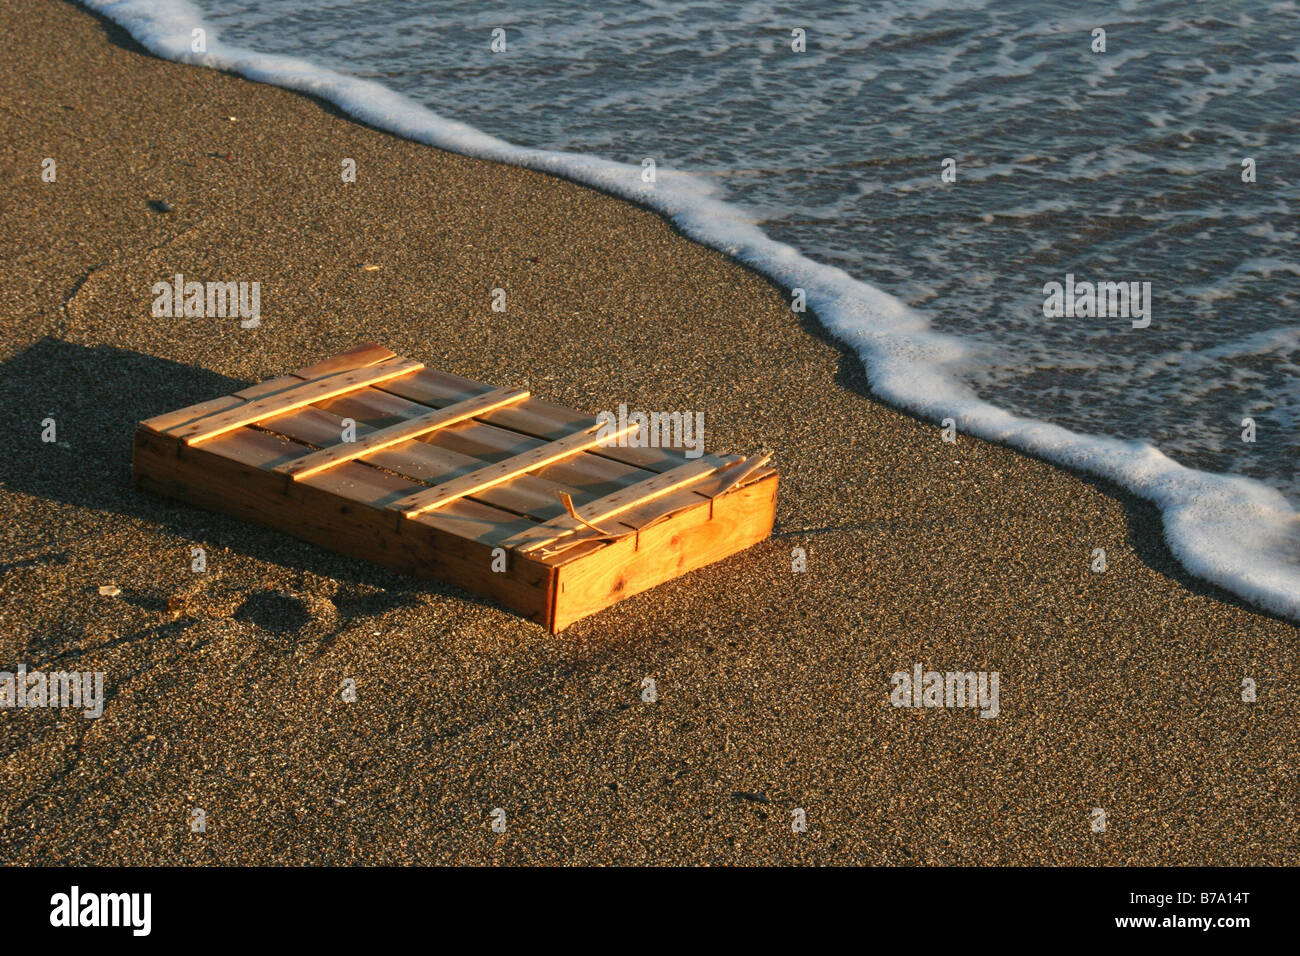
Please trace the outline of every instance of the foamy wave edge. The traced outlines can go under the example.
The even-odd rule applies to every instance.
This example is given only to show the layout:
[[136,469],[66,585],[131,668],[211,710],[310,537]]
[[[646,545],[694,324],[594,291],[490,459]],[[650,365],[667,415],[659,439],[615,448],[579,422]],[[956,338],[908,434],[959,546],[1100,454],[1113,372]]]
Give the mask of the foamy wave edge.
[[[362,122],[444,150],[538,170],[590,185],[641,204],[667,217],[681,232],[750,266],[785,288],[804,288],[808,304],[830,331],[859,354],[877,396],[933,422],[952,417],[962,432],[1005,444],[1115,483],[1152,502],[1161,512],[1166,543],[1188,571],[1267,610],[1300,621],[1300,556],[1300,520],[1300,516],[1281,492],[1249,478],[1203,472],[1177,464],[1149,443],[1080,434],[1049,423],[1021,417],[981,400],[952,373],[970,352],[960,338],[931,330],[927,318],[892,296],[768,237],[738,210],[721,200],[712,184],[691,175],[660,168],[654,186],[641,182],[641,168],[588,155],[523,148],[442,116],[377,83],[323,69],[307,61],[225,45],[187,0],[81,0],[85,6],[116,22],[149,51],[165,59],[232,72],[252,80],[324,98]],[[192,30],[205,29],[207,53],[191,52]]]

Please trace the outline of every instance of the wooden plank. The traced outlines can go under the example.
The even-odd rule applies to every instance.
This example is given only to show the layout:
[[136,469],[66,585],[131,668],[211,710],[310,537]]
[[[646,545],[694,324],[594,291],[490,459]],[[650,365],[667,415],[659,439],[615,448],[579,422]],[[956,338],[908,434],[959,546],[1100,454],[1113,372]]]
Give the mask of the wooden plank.
[[[596,447],[584,453],[560,460],[536,471],[531,477],[562,485],[575,501],[589,502],[650,477],[661,469],[642,467],[613,459],[604,454],[611,449]],[[541,446],[545,441],[522,432],[489,424],[496,416],[533,405],[537,400],[531,397],[519,405],[497,410],[461,424],[440,430],[421,440],[435,447],[493,463]],[[331,413],[380,426],[391,424],[429,406],[389,393],[385,384],[356,391],[316,406]],[[419,378],[457,378],[426,369],[396,381],[397,385]],[[584,428],[594,427],[595,419],[570,413],[580,419]],[[565,437],[573,431],[566,427],[553,437]],[[509,483],[512,490],[526,479],[521,478]],[[564,512],[556,508],[546,519]],[[639,449],[613,449],[620,451],[635,451]],[[688,459],[678,458],[679,465]],[[430,401],[442,400],[425,397]]]
[[[544,520],[564,514],[555,492],[566,491],[580,506],[654,475],[653,471],[617,462],[588,451],[562,460],[473,497]],[[497,462],[545,444],[542,440],[486,424],[481,416],[437,431],[419,440],[420,448],[411,443],[400,446],[401,453],[410,454],[414,468],[398,463],[396,456],[364,460],[434,485],[474,470],[459,465],[477,458],[477,467]],[[357,421],[360,435],[362,423],[382,428],[428,410],[426,405],[415,403],[372,386],[314,406],[318,410]],[[446,470],[457,474],[431,474],[425,465],[434,452],[452,462]],[[520,505],[504,504],[505,496],[517,491],[527,494],[528,501]],[[337,427],[328,439],[301,437],[315,444],[334,444],[338,434]],[[533,492],[543,492],[546,500],[540,507]]]
[[373,342],[368,342],[357,345],[331,357],[296,370],[292,375],[306,379],[314,379],[338,372],[362,368],[400,357],[390,350]]
[[374,343],[363,343],[328,359],[299,369],[293,373],[252,385],[226,396],[213,399],[144,420],[139,424],[159,432],[164,432],[225,410],[239,406],[242,402],[265,396],[297,384],[297,380],[317,379],[340,372],[373,365],[385,360],[395,358],[395,353]]
[[174,428],[192,423],[218,413],[244,404],[244,399],[232,395],[212,399],[143,420],[139,425],[160,433],[165,433]]
[[[586,452],[556,461],[534,472],[537,476],[577,490],[575,497],[590,501],[652,476],[654,472],[600,457],[593,453],[598,449],[591,449]],[[546,441],[483,423],[480,418],[436,433],[427,440],[432,444],[492,463],[498,462],[544,446]]]
[[[432,485],[444,482],[544,444],[539,440],[482,424],[475,418],[366,457],[363,461]],[[648,471],[583,453],[476,494],[472,498],[544,521],[565,513],[556,493],[564,491],[582,505],[654,474]],[[277,418],[273,427],[277,432],[311,444],[327,446],[337,442],[344,416],[357,421],[357,434],[362,437],[375,427],[386,427],[427,412],[429,408],[369,387]]]
[[[497,410],[482,417],[484,423],[547,441],[555,440],[591,427],[595,417],[534,397],[519,405]],[[492,387],[446,372],[426,369],[411,376],[377,386],[382,390],[413,401],[437,407],[480,393]],[[670,448],[631,447],[623,448],[612,446],[592,449],[591,454],[650,471],[662,472],[688,461],[682,449]]]
[[388,506],[389,510],[401,511],[406,517],[411,518],[496,485],[500,484],[564,458],[578,454],[607,440],[616,440],[632,429],[630,425],[606,435],[593,424],[592,430],[568,436],[483,468],[446,483],[409,496]]
[[303,383],[188,424],[166,431],[191,446],[245,426],[369,385],[415,371],[423,367],[422,363],[401,359],[394,359],[361,369],[343,372]]
[[[616,516],[614,523],[626,530],[640,532],[703,504],[711,505],[710,500],[721,494],[725,487],[732,494],[738,489],[730,486],[738,465],[712,474],[683,490],[672,492],[645,505],[639,505]],[[580,559],[609,545],[609,540],[591,531],[562,539],[541,551],[531,552],[529,556],[558,567]],[[747,476],[744,485],[748,485],[778,474],[772,469],[762,466]]]
[[[716,472],[720,468],[743,461],[738,455],[725,460],[710,456],[686,464],[642,481],[583,506],[580,511],[582,522],[567,513],[521,533],[506,541],[503,546],[515,549],[521,553],[528,553],[569,535],[602,523],[631,509],[643,506],[654,500],[679,490]],[[611,530],[619,531],[632,530],[623,527]]]
[[518,402],[528,397],[529,391],[521,389],[497,389],[492,392],[423,414],[386,428],[378,429],[353,442],[341,442],[290,463],[280,466],[276,470],[298,480],[331,468],[342,462],[361,458],[370,454],[439,429],[474,417],[488,411]]
[[[373,453],[361,463],[383,469],[428,485],[439,484],[483,467],[487,463],[419,440]],[[529,516],[542,522],[565,513],[556,493],[571,490],[562,485],[530,474],[463,500],[480,502],[506,511]],[[275,432],[297,441],[320,445],[330,444],[338,437],[341,426],[341,417],[316,406],[310,406],[276,418]],[[357,425],[358,435],[368,434],[372,430],[360,420]],[[411,486],[410,492],[421,490],[419,486]]]
[[390,350],[374,343],[364,343],[324,360],[298,369],[292,372],[233,393],[235,397],[245,400],[260,398],[296,385],[301,380],[315,380],[346,371],[372,366],[388,360],[401,358]]
[[617,541],[556,569],[558,574],[551,630],[555,634],[575,621],[630,596],[741,551],[769,537],[775,514],[777,479],[775,474],[719,497],[715,502],[704,501],[635,536]]

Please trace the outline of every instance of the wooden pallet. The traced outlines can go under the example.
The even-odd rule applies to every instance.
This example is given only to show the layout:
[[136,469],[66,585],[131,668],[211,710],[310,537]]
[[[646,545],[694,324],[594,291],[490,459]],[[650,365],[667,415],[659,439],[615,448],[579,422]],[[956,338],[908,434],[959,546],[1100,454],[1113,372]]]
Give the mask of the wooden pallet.
[[[375,344],[366,344],[282,377],[139,423],[135,439],[133,470],[137,487],[277,528],[313,543],[488,596],[549,628],[552,633],[617,601],[749,547],[771,534],[778,478],[765,460],[705,455],[689,459],[681,449],[615,447],[599,440],[595,418],[535,398],[523,389],[497,388],[424,367]],[[355,421],[355,441],[343,441],[346,418]]]

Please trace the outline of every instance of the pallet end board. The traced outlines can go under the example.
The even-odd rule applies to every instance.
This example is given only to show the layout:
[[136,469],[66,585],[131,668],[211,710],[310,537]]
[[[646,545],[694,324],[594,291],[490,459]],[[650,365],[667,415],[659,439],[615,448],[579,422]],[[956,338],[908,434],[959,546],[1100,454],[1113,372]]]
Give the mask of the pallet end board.
[[139,423],[132,468],[138,488],[277,529],[340,553],[459,587],[504,605],[555,632],[622,599],[748,548],[770,535],[774,517],[778,476],[763,457],[689,455],[682,449],[650,448],[598,439],[596,417],[539,400],[522,388],[499,388],[424,367],[371,342],[285,375]]
[[633,595],[730,556],[768,538],[774,523],[778,477],[774,472],[738,491],[695,505],[666,522],[657,523],[638,534],[610,542],[607,548],[558,567],[549,627],[555,633],[578,620]]

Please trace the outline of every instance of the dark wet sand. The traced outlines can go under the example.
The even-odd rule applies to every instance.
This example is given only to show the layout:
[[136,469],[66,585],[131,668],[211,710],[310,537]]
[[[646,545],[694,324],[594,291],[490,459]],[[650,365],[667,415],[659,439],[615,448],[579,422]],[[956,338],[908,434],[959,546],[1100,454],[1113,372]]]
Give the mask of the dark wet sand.
[[[157,61],[88,13],[61,2],[11,0],[0,7],[0,142],[4,143],[0,365],[0,666],[105,671],[110,698],[100,720],[54,711],[0,711],[0,861],[24,863],[603,863],[1296,864],[1299,630],[1184,576],[1165,548],[1152,507],[1044,463],[968,438],[944,445],[937,429],[872,401],[862,368],[761,277],[682,238],[653,214],[569,183],[412,144],[355,124],[313,100],[218,73]],[[128,464],[135,421],[298,367],[370,338],[442,369],[505,386],[529,378],[536,395],[578,408],[703,409],[712,450],[774,449],[783,475],[776,534],[767,544],[615,606],[555,637],[494,605],[131,489]],[[929,668],[1001,672],[1001,716],[890,707],[889,675],[919,662]],[[262,327],[243,331],[233,319],[152,319],[151,286],[175,275],[262,282]],[[491,288],[508,289],[508,314],[489,311]],[[191,547],[207,549],[209,573],[190,572]],[[60,445],[39,441],[45,417],[57,419]],[[341,183],[341,158],[357,159],[358,182]],[[39,180],[42,158],[57,159],[57,183]],[[1241,702],[1242,677],[1258,681],[1258,702]],[[644,676],[657,681],[658,702],[640,701]],[[807,549],[808,571],[791,573],[794,547]],[[1108,552],[1107,573],[1088,570],[1096,547]],[[505,809],[507,832],[492,833],[489,812]],[[206,811],[206,833],[190,832],[193,807]],[[806,810],[808,832],[791,831],[794,809]],[[343,679],[356,680],[357,701],[340,700]],[[1108,814],[1106,833],[1090,827],[1096,807]]]

